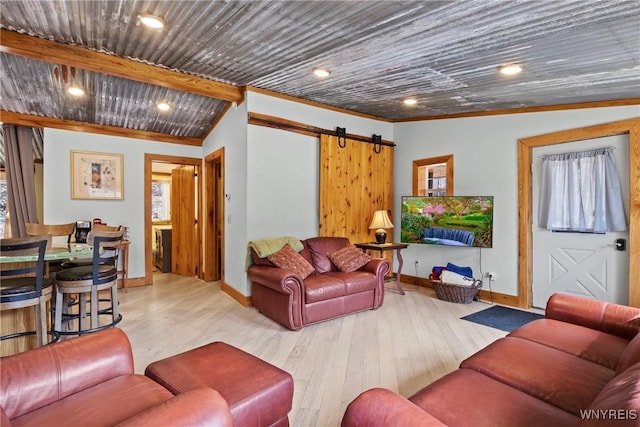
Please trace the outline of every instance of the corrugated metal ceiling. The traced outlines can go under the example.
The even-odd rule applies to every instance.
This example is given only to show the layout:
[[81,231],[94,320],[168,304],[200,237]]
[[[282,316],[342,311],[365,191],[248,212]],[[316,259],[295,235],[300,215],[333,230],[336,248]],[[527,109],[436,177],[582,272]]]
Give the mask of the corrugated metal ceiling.
[[[363,113],[395,120],[442,115],[640,97],[640,9],[638,1],[598,0],[570,1],[236,1],[36,0],[2,1],[0,26],[5,29],[129,58],[241,87],[248,85]],[[4,53],[0,57],[0,93],[3,110],[183,136],[202,137],[227,104],[223,101],[78,69],[74,77],[90,90],[84,101],[69,100],[55,71],[60,65]],[[138,24],[137,15],[145,12],[162,16],[168,24],[163,31],[150,31]],[[521,75],[505,79],[496,72],[499,64],[518,62],[526,67]],[[159,114],[153,107],[158,100],[166,100],[176,107],[170,114]],[[332,70],[329,79],[317,80],[309,71],[318,65]],[[399,102],[407,96],[415,96],[419,103],[410,109]]]
[[[34,115],[114,126],[137,130],[150,130],[171,135],[200,137],[204,135],[219,111],[226,105],[224,101],[111,76],[67,67],[14,55],[0,53],[0,59],[2,66],[0,85],[3,101],[3,109]],[[76,84],[88,90],[86,96],[78,98],[70,97],[66,92],[67,85]],[[177,108],[167,112],[160,112],[156,107],[158,101],[166,101]]]

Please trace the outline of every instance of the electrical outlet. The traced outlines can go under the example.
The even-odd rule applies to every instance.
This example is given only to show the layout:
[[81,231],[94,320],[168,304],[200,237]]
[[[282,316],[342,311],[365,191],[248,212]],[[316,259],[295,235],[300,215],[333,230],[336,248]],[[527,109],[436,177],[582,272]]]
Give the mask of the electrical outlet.
[[415,267],[418,268],[419,266],[419,260],[416,259],[415,262]]
[[489,272],[488,271],[487,276],[490,279],[488,280],[494,281],[495,279],[495,272]]

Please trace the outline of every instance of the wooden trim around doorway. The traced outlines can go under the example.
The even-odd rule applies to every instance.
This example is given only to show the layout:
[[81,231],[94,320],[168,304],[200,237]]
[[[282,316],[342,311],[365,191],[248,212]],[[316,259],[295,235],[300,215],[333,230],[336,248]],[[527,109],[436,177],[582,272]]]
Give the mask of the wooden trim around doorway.
[[[153,153],[145,153],[144,158],[144,213],[145,217],[144,226],[145,269],[145,285],[153,285],[153,266],[152,247],[151,243],[152,235],[151,202],[152,166],[153,162],[159,162],[188,165],[194,166],[199,176],[201,176],[202,164],[202,159],[187,157],[155,154]],[[202,218],[202,180],[199,178],[197,196],[197,205],[200,209],[199,218]],[[202,254],[200,250],[200,258],[198,261],[198,275],[202,274]]]
[[533,148],[602,137],[629,134],[629,178],[630,182],[629,213],[629,306],[640,307],[640,281],[636,278],[640,277],[640,218],[640,118],[634,118],[625,120],[546,134],[518,140],[518,201],[519,227],[518,260],[518,306],[530,309],[532,301],[533,258],[532,245],[532,159]]
[[[202,182],[205,201],[204,200],[203,231],[204,236],[203,259],[203,281],[221,280],[224,284],[225,246],[225,152],[224,146],[206,156],[204,160],[204,178]],[[219,181],[215,175],[218,166],[221,177]],[[218,250],[220,254],[219,266],[215,257]],[[220,230],[215,226],[220,223]]]

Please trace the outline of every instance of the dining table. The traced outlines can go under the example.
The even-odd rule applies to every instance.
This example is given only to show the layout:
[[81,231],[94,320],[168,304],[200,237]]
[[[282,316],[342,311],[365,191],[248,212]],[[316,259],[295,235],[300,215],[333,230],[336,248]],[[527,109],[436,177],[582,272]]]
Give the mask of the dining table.
[[[74,258],[87,258],[92,256],[93,251],[92,246],[84,243],[70,243],[63,246],[53,246],[47,249],[45,253],[45,261],[49,261],[62,260]],[[0,264],[12,263],[33,262],[37,261],[38,254],[26,255],[7,256],[0,254]]]
[[[16,309],[0,311],[0,335],[4,336],[16,332],[30,330],[35,330],[35,316],[33,307],[27,307]],[[84,258],[92,259],[93,249],[91,245],[80,243],[71,243],[61,246],[53,245],[45,251],[45,261],[61,261],[69,259]],[[5,356],[28,350],[36,347],[36,343],[35,336],[26,336],[0,341],[0,356]],[[14,268],[29,264],[37,261],[38,255],[22,255],[8,256],[0,254],[0,269],[9,268]]]

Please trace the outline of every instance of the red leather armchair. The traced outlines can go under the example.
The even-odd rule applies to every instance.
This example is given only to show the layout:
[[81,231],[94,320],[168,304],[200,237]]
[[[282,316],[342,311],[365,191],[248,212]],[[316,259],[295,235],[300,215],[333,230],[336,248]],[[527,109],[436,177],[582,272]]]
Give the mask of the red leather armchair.
[[315,271],[304,280],[294,272],[277,267],[265,258],[261,258],[252,250],[253,263],[248,269],[248,277],[252,285],[252,303],[259,311],[282,325],[292,330],[297,330],[307,325],[352,313],[381,307],[384,297],[384,278],[390,269],[390,262],[385,259],[375,258],[355,272],[341,272],[329,259],[328,254],[350,245],[349,239],[340,237],[314,237],[302,241],[304,248],[299,253],[314,266]]
[[145,376],[135,374],[131,348],[127,336],[119,329],[109,329],[0,359],[0,426],[78,426],[82,425],[103,426],[189,426],[200,425],[230,427],[232,423],[228,405],[216,390],[205,387],[198,388],[176,396],[156,382]]

